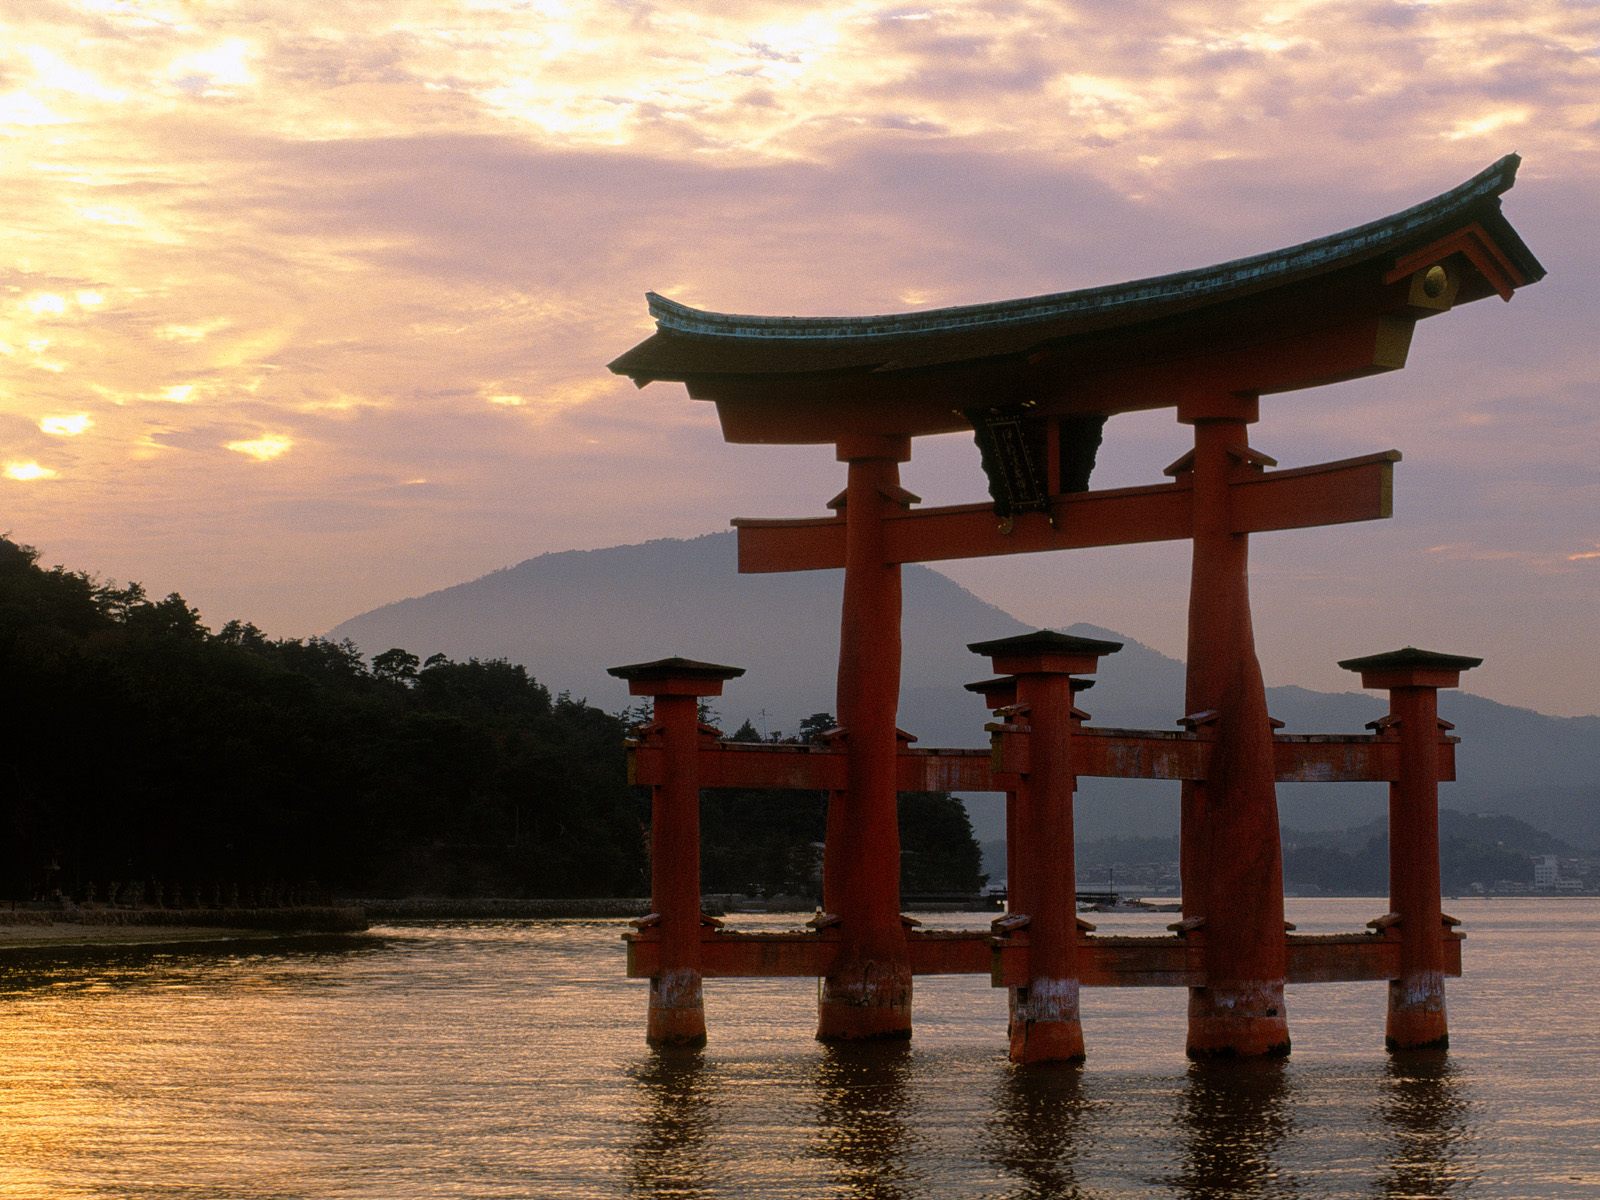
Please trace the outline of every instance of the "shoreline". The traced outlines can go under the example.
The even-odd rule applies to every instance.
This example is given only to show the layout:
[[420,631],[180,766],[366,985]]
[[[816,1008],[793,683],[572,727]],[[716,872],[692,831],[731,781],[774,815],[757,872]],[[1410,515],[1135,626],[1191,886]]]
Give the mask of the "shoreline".
[[413,897],[401,899],[351,898],[346,903],[365,912],[367,918],[374,922],[457,920],[622,918],[640,918],[651,911],[649,898],[554,898],[532,899]]
[[79,947],[151,945],[227,941],[256,941],[290,937],[364,932],[370,927],[365,912],[357,906],[327,906],[272,909],[105,909],[97,908],[0,910],[0,951]]

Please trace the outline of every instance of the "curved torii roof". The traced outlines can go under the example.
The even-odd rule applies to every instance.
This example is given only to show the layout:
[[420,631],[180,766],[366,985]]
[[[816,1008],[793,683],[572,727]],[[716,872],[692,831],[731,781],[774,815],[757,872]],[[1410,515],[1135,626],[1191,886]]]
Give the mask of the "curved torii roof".
[[641,385],[657,380],[685,382],[692,396],[716,401],[730,441],[817,442],[856,432],[923,434],[968,428],[964,414],[977,406],[1020,406],[1041,415],[1088,416],[1179,403],[1186,388],[1262,393],[1310,386],[1402,366],[1414,320],[1539,280],[1546,272],[1500,212],[1500,196],[1512,187],[1520,158],[1510,154],[1457,187],[1402,212],[1330,236],[1214,266],[1102,287],[990,303],[867,317],[766,317],[709,312],[648,293],[657,332],[608,365]]

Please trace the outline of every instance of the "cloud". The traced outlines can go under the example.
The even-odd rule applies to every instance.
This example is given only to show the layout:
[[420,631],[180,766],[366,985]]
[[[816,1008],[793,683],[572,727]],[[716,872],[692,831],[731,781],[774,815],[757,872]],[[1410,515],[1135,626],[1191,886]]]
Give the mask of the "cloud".
[[56,436],[73,437],[81,435],[94,425],[94,420],[86,413],[44,416],[37,422],[42,432]]
[[293,438],[280,434],[265,434],[255,438],[230,441],[223,444],[226,449],[261,462],[273,461],[286,453],[294,446]]
[[51,468],[43,466],[33,460],[14,460],[5,462],[3,472],[5,477],[13,481],[30,482],[54,478],[59,473]]
[[[244,615],[287,633],[325,628],[355,610],[543,551],[716,528],[732,513],[801,515],[838,490],[829,451],[722,446],[712,409],[662,385],[638,393],[603,365],[648,332],[646,288],[726,311],[865,313],[1062,290],[1221,261],[1360,223],[1449,187],[1512,146],[1528,160],[1506,208],[1553,274],[1507,307],[1489,301],[1420,327],[1407,373],[1271,401],[1254,437],[1288,464],[1400,445],[1396,534],[1375,533],[1387,578],[1426,562],[1434,588],[1467,588],[1469,563],[1421,553],[1428,544],[1512,548],[1577,578],[1593,531],[1596,366],[1592,362],[1600,77],[1593,14],[1564,3],[1413,5],[1377,0],[1196,6],[1167,2],[817,5],[779,0],[532,4],[414,0],[319,4],[315,21],[273,4],[94,6],[40,0],[0,16],[0,121],[11,153],[0,176],[9,250],[0,268],[0,403],[6,460],[60,473],[53,487],[9,489],[15,529],[86,567],[182,589],[217,621]],[[1146,483],[1184,434],[1161,414],[1117,419],[1107,433],[1105,478]],[[983,495],[971,445],[952,438],[917,447],[914,489],[951,502]],[[1065,614],[1163,627],[1172,597],[1152,588],[1109,611]],[[1035,602],[995,572],[989,593],[1016,606]]]

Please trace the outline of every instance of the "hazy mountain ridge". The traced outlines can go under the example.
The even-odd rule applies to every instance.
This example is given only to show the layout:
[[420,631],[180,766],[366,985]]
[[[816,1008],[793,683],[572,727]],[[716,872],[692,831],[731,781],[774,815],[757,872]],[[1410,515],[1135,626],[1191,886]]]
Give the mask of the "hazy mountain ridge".
[[[543,683],[615,711],[629,703],[624,687],[604,673],[608,666],[678,654],[747,668],[716,703],[730,728],[747,717],[766,731],[792,731],[809,712],[833,709],[841,571],[740,576],[732,532],[685,540],[663,539],[637,545],[547,554],[456,586],[375,609],[341,624],[328,636],[351,639],[370,654],[398,645],[424,656],[440,651],[456,659],[502,657],[523,664]],[[1441,695],[1441,715],[1459,727],[1458,783],[1443,785],[1442,803],[1458,810],[1508,813],[1574,845],[1600,847],[1600,717],[1553,717],[1452,690]],[[967,652],[966,643],[1026,631],[1026,625],[930,568],[909,565],[904,572],[902,725],[927,745],[981,745],[987,711],[961,684],[987,676],[987,662]],[[1111,629],[1076,623],[1067,630],[1124,642],[1124,650],[1103,660],[1095,687],[1082,701],[1098,725],[1171,729],[1182,712],[1183,664]],[[1177,785],[1144,781],[1084,780],[1078,811],[1080,837],[1164,836],[1177,830]],[[1387,709],[1380,694],[1319,692],[1285,685],[1268,689],[1269,710],[1293,732],[1358,732]],[[1366,823],[1384,812],[1383,785],[1306,785],[1279,788],[1285,826],[1332,830]],[[979,800],[972,807],[980,838],[997,829],[998,802]]]

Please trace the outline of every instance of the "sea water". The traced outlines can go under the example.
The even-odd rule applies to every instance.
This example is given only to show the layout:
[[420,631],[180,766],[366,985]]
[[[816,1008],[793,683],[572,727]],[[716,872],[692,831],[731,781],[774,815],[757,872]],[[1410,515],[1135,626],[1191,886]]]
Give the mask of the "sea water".
[[[516,921],[376,927],[371,937],[201,947],[12,952],[0,962],[0,1197],[59,1198],[824,1197],[1600,1197],[1600,900],[1448,900],[1467,933],[1464,978],[1448,982],[1452,1048],[1447,1054],[1393,1059],[1384,1053],[1382,984],[1293,985],[1287,994],[1294,1050],[1288,1061],[1191,1066],[1183,1057],[1185,994],[1175,989],[1086,989],[1083,1020],[1090,1059],[1080,1068],[1016,1069],[1005,1060],[1005,998],[982,977],[918,978],[911,1042],[833,1049],[812,1040],[816,990],[808,980],[712,980],[705,985],[710,1044],[700,1053],[653,1054],[643,1043],[645,985],[623,978],[622,921]],[[1288,907],[1301,932],[1354,931],[1387,907],[1381,900],[1299,900]],[[1096,915],[1102,932],[1157,933],[1170,915]],[[926,917],[927,927],[982,927],[981,915]],[[791,927],[796,917],[732,918],[747,927]]]

